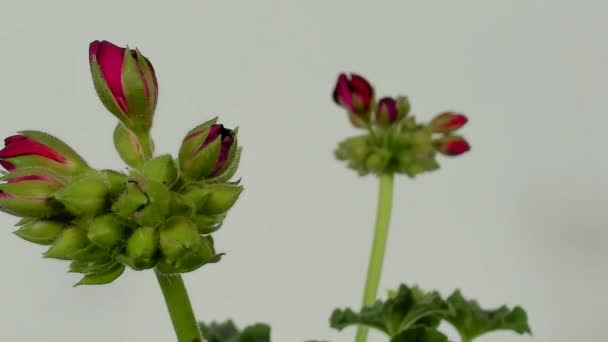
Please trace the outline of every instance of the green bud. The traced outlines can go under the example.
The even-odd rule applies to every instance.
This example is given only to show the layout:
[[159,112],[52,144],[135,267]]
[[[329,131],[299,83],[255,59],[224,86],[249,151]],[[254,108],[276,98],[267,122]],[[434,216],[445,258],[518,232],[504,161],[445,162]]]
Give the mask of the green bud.
[[112,206],[112,211],[116,213],[120,216],[124,218],[130,218],[133,213],[140,209],[149,202],[148,198],[144,192],[140,188],[137,183],[133,181],[129,181],[126,186],[125,190],[117,199]]
[[146,162],[143,168],[143,175],[148,179],[156,181],[170,187],[177,181],[178,175],[178,171],[172,156],[168,154],[154,158]]
[[396,99],[396,103],[398,114],[399,112],[400,119],[406,116],[410,112],[411,108],[411,106],[409,100],[406,96],[398,96]]
[[114,131],[114,144],[117,151],[122,160],[128,165],[134,168],[139,168],[143,165],[145,158],[142,146],[136,134],[127,128],[123,124],[119,122]]
[[169,207],[169,211],[171,215],[178,216],[185,216],[189,217],[195,214],[196,209],[194,203],[187,198],[181,194],[173,192],[171,192]]
[[201,237],[192,221],[184,217],[177,216],[169,219],[160,229],[160,250],[164,256],[170,259],[178,258],[186,252],[187,250],[195,248],[201,241]]
[[235,203],[244,187],[226,183],[222,184],[209,184],[204,187],[209,192],[209,196],[200,209],[200,213],[215,215],[227,212]]
[[49,250],[44,255],[44,257],[49,258],[63,259],[66,260],[72,259],[73,255],[87,246],[88,242],[86,235],[81,229],[74,227],[69,227],[63,231],[63,232],[53,243]]
[[115,246],[123,240],[125,232],[125,227],[120,222],[118,217],[113,214],[107,214],[105,215],[96,217],[91,222],[88,231],[87,238],[94,244],[103,248],[109,249]]
[[144,226],[156,226],[163,223],[169,212],[171,193],[166,186],[158,182],[151,180],[141,180],[140,185],[141,189],[145,192],[149,200],[149,203],[139,211],[133,217],[138,224]]
[[134,231],[127,241],[126,250],[129,266],[137,270],[145,269],[153,267],[156,262],[155,257],[158,249],[159,239],[158,233],[154,227],[140,227]]
[[221,226],[225,217],[225,214],[221,214],[219,215],[197,215],[193,218],[193,222],[194,222],[200,234],[210,234],[218,230]]
[[120,195],[125,189],[128,179],[126,175],[116,171],[110,170],[101,170],[101,172],[105,178],[106,184],[109,190],[110,197],[116,197]]
[[391,156],[389,152],[384,150],[378,150],[371,154],[370,154],[366,161],[366,167],[371,170],[379,174],[384,172],[390,160]]
[[60,190],[53,197],[61,203],[73,214],[78,216],[87,215],[93,215],[103,211],[107,203],[109,189],[102,174],[97,172],[89,172],[80,176]]
[[209,236],[203,237],[199,236],[199,240],[197,244],[187,250],[178,258],[162,258],[158,263],[157,268],[160,272],[165,274],[182,273],[190,272],[197,269],[205,264],[217,262],[221,259],[221,255],[217,254],[214,248],[213,239]]
[[44,220],[37,220],[22,226],[13,233],[25,240],[42,245],[47,245],[52,244],[61,233],[66,225],[60,222]]
[[182,190],[180,194],[187,200],[193,204],[197,210],[202,207],[207,200],[209,196],[209,192],[201,185],[193,184],[186,187]]

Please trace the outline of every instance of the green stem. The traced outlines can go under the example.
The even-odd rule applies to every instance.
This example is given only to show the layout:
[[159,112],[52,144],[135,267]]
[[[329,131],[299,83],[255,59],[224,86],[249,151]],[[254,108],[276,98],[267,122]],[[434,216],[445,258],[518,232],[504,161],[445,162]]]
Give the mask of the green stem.
[[[392,206],[394,177],[392,173],[390,174],[384,174],[380,176],[378,203],[375,230],[367,276],[363,299],[363,306],[370,306],[376,301],[386,247],[390,219]],[[367,340],[368,328],[364,326],[359,326],[357,331],[356,342],[364,342]]]
[[151,159],[153,155],[153,151],[151,139],[149,133],[145,133],[135,132],[135,134],[137,137],[141,146],[145,161]]
[[190,302],[187,291],[184,285],[182,278],[179,274],[175,275],[164,275],[155,270],[155,273],[162,292],[179,342],[203,342]]

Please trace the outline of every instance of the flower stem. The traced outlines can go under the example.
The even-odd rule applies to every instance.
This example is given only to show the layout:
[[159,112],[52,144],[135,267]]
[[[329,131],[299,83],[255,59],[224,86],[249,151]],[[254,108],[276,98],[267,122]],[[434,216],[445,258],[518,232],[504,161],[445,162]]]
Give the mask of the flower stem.
[[155,271],[156,276],[163,294],[173,325],[175,331],[179,342],[203,342],[201,334],[191,306],[187,291],[184,285],[181,275],[165,275]]
[[145,161],[146,160],[148,160],[152,158],[153,154],[153,149],[151,139],[149,133],[145,132],[135,132],[140,144]]
[[[392,206],[394,175],[391,173],[380,175],[380,179],[378,203],[375,230],[367,276],[363,299],[363,306],[370,306],[376,301],[377,295],[385,252]],[[369,328],[360,325],[357,331],[356,342],[366,342]]]

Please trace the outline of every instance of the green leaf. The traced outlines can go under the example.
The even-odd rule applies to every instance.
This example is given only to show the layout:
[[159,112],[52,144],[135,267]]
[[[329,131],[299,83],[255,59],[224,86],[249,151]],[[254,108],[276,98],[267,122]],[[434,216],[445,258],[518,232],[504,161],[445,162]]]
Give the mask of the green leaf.
[[391,294],[390,298],[383,302],[378,300],[373,306],[365,307],[358,314],[349,309],[341,310],[335,310],[330,319],[331,327],[340,330],[352,325],[364,325],[375,328],[384,332],[391,337],[396,336],[409,329],[421,327],[430,328],[434,328],[439,325],[441,317],[449,313],[449,308],[437,292],[425,292],[415,286],[410,288],[405,285],[401,285],[398,291]]
[[390,342],[449,342],[448,338],[444,334],[434,329],[423,328],[418,328],[406,330],[391,339]]
[[452,324],[459,332],[464,341],[470,341],[477,337],[490,332],[500,330],[510,330],[520,334],[532,333],[527,321],[527,314],[521,307],[517,306],[511,310],[505,306],[492,310],[483,310],[475,300],[468,300],[463,297],[458,289],[446,300],[451,308],[451,314],[446,317],[446,320]]
[[213,322],[208,325],[202,322],[199,323],[202,335],[206,341],[211,342],[270,342],[270,333],[271,329],[268,325],[259,323],[246,327],[241,332],[231,319],[222,323]]

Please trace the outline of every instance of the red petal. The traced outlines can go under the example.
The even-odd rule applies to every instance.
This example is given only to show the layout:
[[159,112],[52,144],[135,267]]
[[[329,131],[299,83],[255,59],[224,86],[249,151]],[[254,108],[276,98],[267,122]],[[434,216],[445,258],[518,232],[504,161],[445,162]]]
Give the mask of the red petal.
[[127,110],[124,99],[124,94],[122,84],[122,70],[124,59],[125,48],[119,47],[107,41],[102,41],[97,48],[96,58],[101,70],[103,76],[108,86],[120,107],[125,111]]
[[29,138],[16,140],[15,142],[14,140],[7,144],[4,149],[0,150],[0,158],[7,158],[16,157],[24,155],[37,155],[43,157],[62,163],[67,164],[68,160],[62,155],[56,151],[45,145]]

